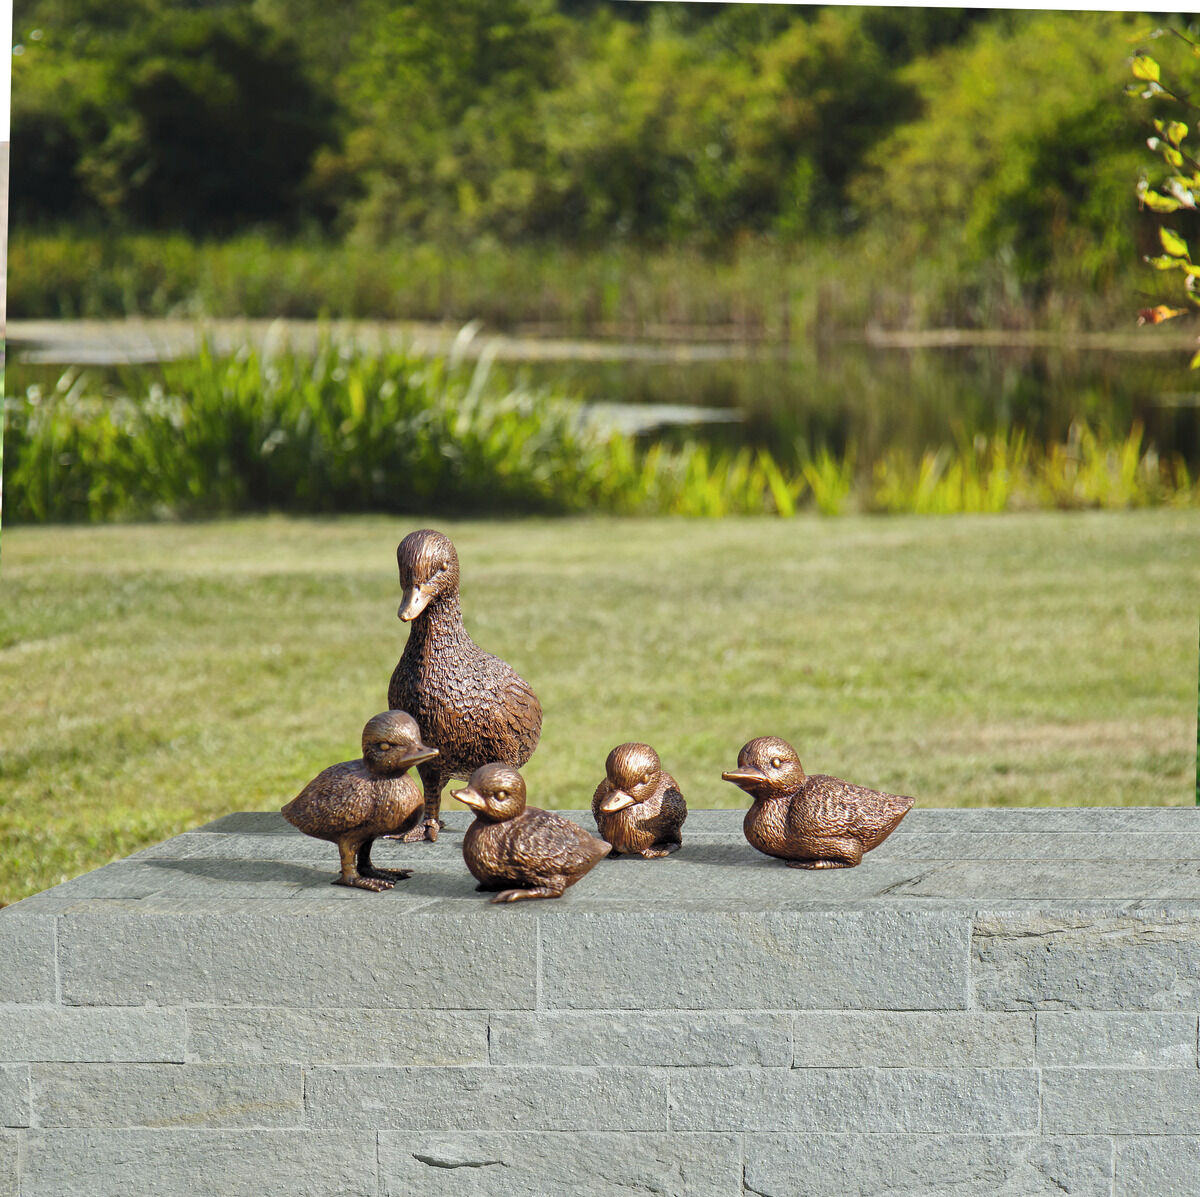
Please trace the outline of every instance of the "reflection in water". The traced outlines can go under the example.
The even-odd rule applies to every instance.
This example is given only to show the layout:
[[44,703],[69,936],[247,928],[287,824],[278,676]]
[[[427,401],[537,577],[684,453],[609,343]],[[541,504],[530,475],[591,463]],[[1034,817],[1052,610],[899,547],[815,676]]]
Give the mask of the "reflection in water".
[[798,460],[824,447],[841,457],[852,445],[860,462],[872,461],[894,446],[918,456],[926,449],[1013,428],[1023,428],[1037,441],[1063,441],[1073,420],[1085,419],[1093,428],[1124,436],[1139,419],[1145,427],[1145,442],[1163,454],[1180,453],[1193,469],[1200,466],[1200,394],[1200,376],[1187,370],[1187,354],[1039,349],[1023,350],[970,347],[908,350],[839,343],[755,359],[689,363],[605,362],[546,362],[504,367],[507,377],[588,399],[626,403],[699,405],[741,412],[742,421],[660,429],[652,435],[659,440],[701,439],[722,446],[749,444],[767,446],[783,462]]

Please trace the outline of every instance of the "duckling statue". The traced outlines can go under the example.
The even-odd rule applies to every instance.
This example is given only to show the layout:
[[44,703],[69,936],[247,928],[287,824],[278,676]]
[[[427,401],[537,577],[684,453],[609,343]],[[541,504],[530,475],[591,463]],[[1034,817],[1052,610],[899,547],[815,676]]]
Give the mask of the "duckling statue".
[[913,805],[915,799],[867,789],[827,775],[806,776],[794,747],[778,737],[760,737],[745,744],[738,755],[738,769],[722,773],[722,777],[748,792],[754,800],[744,819],[744,832],[750,844],[763,853],[784,859],[788,867],[810,869],[856,867],[865,852],[877,847],[890,835]]
[[424,789],[424,821],[403,838],[436,840],[442,789],[452,777],[465,780],[481,765],[499,761],[518,769],[528,761],[539,740],[543,710],[529,685],[507,663],[479,648],[464,629],[459,599],[459,563],[453,543],[440,532],[426,529],[408,534],[397,547],[397,560],[403,597],[397,616],[412,627],[407,643],[391,677],[388,694],[389,706],[412,713],[426,741],[438,747],[440,755],[418,768]]
[[408,768],[436,758],[438,750],[424,743],[415,720],[404,711],[391,710],[372,717],[362,731],[362,758],[330,766],[313,779],[281,812],[289,822],[308,835],[338,844],[342,870],[333,883],[377,892],[393,888],[395,881],[408,879],[410,871],[381,869],[371,864],[370,853],[373,842],[379,836],[404,833],[420,822],[424,812],[423,798],[414,781],[405,775]]
[[606,777],[596,789],[592,803],[592,811],[600,834],[613,848],[612,855],[630,854],[648,858],[663,858],[681,847],[681,828],[687,814],[686,803],[674,778],[663,770],[657,752],[648,744],[632,742],[616,746],[606,759]]
[[467,787],[451,795],[475,810],[476,817],[464,836],[462,856],[479,883],[477,891],[499,891],[490,901],[498,903],[537,898],[557,898],[609,853],[611,847],[561,815],[526,805],[526,786],[518,770],[502,763],[488,763],[473,772]]

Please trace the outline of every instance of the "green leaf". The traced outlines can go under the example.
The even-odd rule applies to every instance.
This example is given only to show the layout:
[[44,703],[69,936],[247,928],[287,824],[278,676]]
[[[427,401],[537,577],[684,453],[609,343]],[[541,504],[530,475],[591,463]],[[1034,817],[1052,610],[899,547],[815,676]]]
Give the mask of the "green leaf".
[[1137,55],[1132,59],[1131,69],[1135,78],[1151,82],[1159,82],[1161,75],[1159,65],[1154,59],[1144,55]]
[[1188,131],[1188,125],[1179,121],[1172,121],[1167,127],[1166,132],[1166,136],[1173,144],[1177,146],[1186,138]]
[[1190,257],[1186,241],[1172,230],[1164,226],[1160,228],[1160,240],[1167,254],[1180,258],[1186,258]]
[[1182,166],[1183,162],[1183,157],[1179,150],[1166,146],[1162,146],[1162,155],[1165,161],[1170,165],[1177,168]]
[[1200,352],[1197,352],[1192,358],[1189,364],[1189,369],[1195,369],[1200,368]]
[[1144,260],[1153,268],[1161,271],[1183,267],[1185,264],[1181,259],[1164,255],[1160,256],[1148,257]]

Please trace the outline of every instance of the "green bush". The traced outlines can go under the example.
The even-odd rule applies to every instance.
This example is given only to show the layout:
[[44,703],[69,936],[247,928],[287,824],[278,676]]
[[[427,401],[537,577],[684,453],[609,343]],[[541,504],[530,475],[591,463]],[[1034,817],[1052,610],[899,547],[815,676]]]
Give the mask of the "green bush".
[[910,250],[944,242],[978,263],[1008,250],[1021,281],[1048,279],[1057,270],[1074,286],[1093,284],[1134,252],[1136,210],[1129,197],[1138,172],[1138,116],[1122,95],[1131,38],[1137,29],[1130,17],[1117,14],[1009,13],[980,26],[970,41],[914,62],[902,77],[920,92],[921,114],[875,146],[867,156],[870,168],[852,188],[858,203],[900,233]]

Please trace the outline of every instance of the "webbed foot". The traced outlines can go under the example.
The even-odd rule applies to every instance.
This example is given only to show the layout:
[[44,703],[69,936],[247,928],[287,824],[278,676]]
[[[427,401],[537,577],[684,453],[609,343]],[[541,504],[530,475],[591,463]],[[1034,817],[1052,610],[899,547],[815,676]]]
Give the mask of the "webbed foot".
[[656,859],[665,857],[676,851],[681,847],[681,843],[676,842],[668,843],[658,844],[641,851],[639,855],[646,859]]
[[412,875],[412,870],[395,870],[372,866],[368,869],[360,869],[360,877],[395,882],[409,879]]
[[403,836],[387,837],[400,839],[403,843],[426,842],[436,842],[438,832],[444,825],[438,819],[419,823]]
[[343,875],[333,880],[331,884],[363,889],[374,892],[380,892],[392,889],[394,885],[393,881],[375,877],[365,877],[358,874]]
[[490,900],[493,904],[514,902],[525,899],[546,898],[556,898],[562,896],[563,890],[549,887],[535,887],[528,889],[510,889],[502,891]]
[[844,868],[856,867],[854,863],[848,861],[836,859],[809,859],[805,860],[788,860],[784,862],[788,867],[809,870]]

